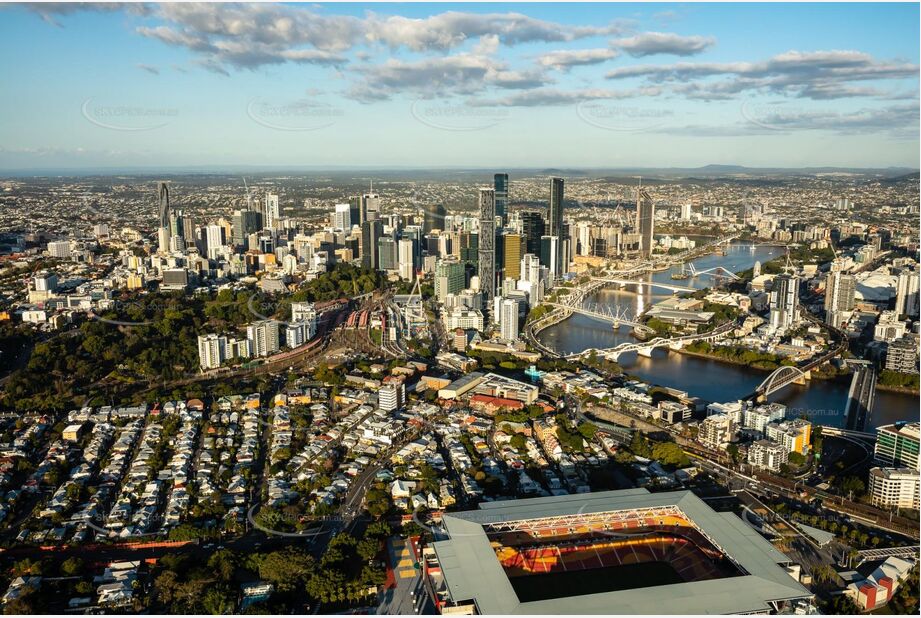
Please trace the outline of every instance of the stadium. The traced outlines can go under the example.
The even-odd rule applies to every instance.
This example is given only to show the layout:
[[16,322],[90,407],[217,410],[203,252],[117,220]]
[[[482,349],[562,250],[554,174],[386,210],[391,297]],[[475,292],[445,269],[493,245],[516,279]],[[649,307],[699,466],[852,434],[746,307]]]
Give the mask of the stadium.
[[423,567],[428,590],[442,614],[690,614],[713,613],[788,613],[809,611],[812,595],[783,568],[791,562],[733,513],[717,513],[691,492],[650,493],[643,489],[484,503],[479,510],[444,514],[436,540],[423,550]]

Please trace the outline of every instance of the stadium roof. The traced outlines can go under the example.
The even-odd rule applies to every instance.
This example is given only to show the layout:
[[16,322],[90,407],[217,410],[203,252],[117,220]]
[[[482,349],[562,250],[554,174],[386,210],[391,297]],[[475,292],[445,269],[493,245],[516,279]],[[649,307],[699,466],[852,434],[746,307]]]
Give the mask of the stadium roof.
[[[479,614],[693,614],[765,613],[773,610],[769,603],[809,598],[813,596],[780,566],[791,561],[733,513],[717,513],[690,491],[650,493],[643,489],[626,490],[487,503],[478,510],[444,514],[442,521],[449,538],[433,544],[450,595],[455,602],[474,601]],[[748,575],[525,602],[520,602],[486,535],[483,525],[568,515],[600,513],[669,506],[677,507],[712,541],[746,571]]]

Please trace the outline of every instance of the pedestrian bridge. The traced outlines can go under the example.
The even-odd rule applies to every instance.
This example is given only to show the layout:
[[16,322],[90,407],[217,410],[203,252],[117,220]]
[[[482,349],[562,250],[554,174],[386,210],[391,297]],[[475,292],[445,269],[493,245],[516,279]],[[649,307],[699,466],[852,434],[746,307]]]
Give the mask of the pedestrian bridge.
[[673,292],[696,292],[696,288],[652,281],[635,280],[619,278],[599,277],[594,277],[590,279],[593,283],[597,282],[602,285],[635,285],[639,287],[643,287],[664,289]]
[[614,347],[605,349],[589,348],[579,353],[568,355],[566,359],[575,360],[594,353],[600,356],[616,362],[622,354],[630,352],[637,352],[640,356],[651,357],[653,350],[657,348],[667,347],[674,350],[679,350],[689,344],[698,341],[713,341],[726,336],[731,333],[735,326],[735,322],[728,322],[710,332],[670,338],[658,337],[649,341],[624,343]]

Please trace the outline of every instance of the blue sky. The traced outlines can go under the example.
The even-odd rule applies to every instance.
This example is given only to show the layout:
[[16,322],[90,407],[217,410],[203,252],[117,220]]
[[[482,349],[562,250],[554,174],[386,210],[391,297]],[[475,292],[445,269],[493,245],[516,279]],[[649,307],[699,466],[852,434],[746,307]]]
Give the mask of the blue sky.
[[824,165],[862,167],[919,166],[919,6],[912,4],[261,4],[159,5],[4,6],[0,11],[0,73],[6,95],[0,99],[0,170],[24,169],[215,166],[404,167],[656,167],[724,164],[795,167]]

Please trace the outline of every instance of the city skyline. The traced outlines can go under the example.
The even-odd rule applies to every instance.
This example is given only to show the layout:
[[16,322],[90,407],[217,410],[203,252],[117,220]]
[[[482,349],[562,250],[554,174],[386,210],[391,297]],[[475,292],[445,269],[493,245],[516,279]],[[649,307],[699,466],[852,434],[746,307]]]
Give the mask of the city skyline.
[[17,88],[0,106],[7,121],[0,131],[0,170],[220,168],[240,167],[332,169],[354,167],[594,168],[691,167],[720,164],[756,167],[918,167],[918,6],[909,4],[778,5],[494,4],[379,4],[263,5],[5,5],[1,49],[20,60],[3,67],[2,77]]

